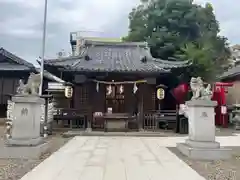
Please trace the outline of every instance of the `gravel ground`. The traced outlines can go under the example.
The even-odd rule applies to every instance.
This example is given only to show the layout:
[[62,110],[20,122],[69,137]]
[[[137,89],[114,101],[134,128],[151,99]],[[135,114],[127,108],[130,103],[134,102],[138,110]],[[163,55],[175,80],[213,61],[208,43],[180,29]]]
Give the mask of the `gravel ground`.
[[192,160],[185,156],[180,153],[177,149],[178,148],[169,148],[169,149],[196,171],[201,175],[207,179],[205,180],[240,180],[240,147],[229,147],[234,150],[233,151],[233,155],[231,159],[227,160],[209,161],[200,161]]
[[[233,154],[232,158],[228,160],[210,161],[202,161],[192,160],[185,156],[180,153],[177,149],[178,148],[169,148],[169,149],[196,171],[201,175],[207,179],[205,180],[240,180],[240,147],[227,147],[233,149]],[[223,129],[217,128],[216,131],[216,136],[232,136],[234,132],[235,133],[240,133],[240,132],[229,128],[227,129]]]
[[[56,134],[48,138],[47,141],[49,141],[50,145],[48,152],[47,152],[41,156],[41,158],[37,160],[35,159],[0,159],[0,180],[17,180],[24,176],[25,174],[35,167],[45,159],[51,155],[52,153],[56,151],[66,143],[69,139],[70,138],[62,138],[61,134],[59,133]],[[3,127],[0,127],[0,138],[3,138]]]

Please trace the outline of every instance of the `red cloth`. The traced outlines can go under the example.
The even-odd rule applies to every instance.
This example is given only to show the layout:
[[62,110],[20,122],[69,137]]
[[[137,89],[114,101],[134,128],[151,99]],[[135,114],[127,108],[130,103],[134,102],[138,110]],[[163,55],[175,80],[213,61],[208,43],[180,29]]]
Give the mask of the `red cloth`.
[[215,119],[215,124],[226,128],[228,125],[228,114],[223,114],[221,110],[222,108],[222,106],[226,106],[226,95],[225,88],[233,86],[233,83],[217,82],[216,82],[214,87],[212,100],[217,101],[218,105],[215,108],[215,114],[216,112]]
[[184,83],[177,86],[177,87],[172,90],[172,93],[174,97],[177,101],[180,105],[181,104],[184,103],[186,99],[185,99],[187,94],[189,90],[189,87],[187,83]]

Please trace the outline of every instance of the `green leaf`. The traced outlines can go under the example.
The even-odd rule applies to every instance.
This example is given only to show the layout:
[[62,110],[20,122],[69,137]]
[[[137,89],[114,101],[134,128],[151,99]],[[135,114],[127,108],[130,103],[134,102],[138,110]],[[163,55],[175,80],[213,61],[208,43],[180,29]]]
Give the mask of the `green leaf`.
[[193,3],[193,1],[187,0],[142,0],[142,3],[130,12],[129,17],[129,31],[128,36],[122,39],[129,41],[146,41],[149,43],[151,52],[154,57],[159,58],[176,61],[189,60],[192,62],[192,66],[182,70],[187,72],[184,73],[187,77],[202,75],[206,80],[213,78],[222,71],[223,67],[229,62],[228,59],[230,55],[229,48],[227,42],[227,38],[219,36],[219,22],[216,20],[213,8],[211,4],[207,3],[204,7]]

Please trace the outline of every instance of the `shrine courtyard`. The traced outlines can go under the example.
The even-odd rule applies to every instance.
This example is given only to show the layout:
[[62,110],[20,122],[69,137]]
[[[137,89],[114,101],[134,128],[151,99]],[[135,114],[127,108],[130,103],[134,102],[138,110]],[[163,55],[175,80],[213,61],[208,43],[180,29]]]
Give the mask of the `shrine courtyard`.
[[[176,143],[183,142],[186,137],[140,137],[118,136],[76,136],[68,142],[61,148],[24,176],[23,176],[21,180],[52,180],[56,179],[61,180],[65,180],[69,179],[74,180],[135,180],[157,180],[161,179],[168,180],[175,180],[179,179],[190,180],[201,180],[217,178],[218,180],[227,178],[233,180],[237,179],[236,171],[239,169],[240,162],[238,156],[235,154],[231,160],[214,162],[203,162],[190,160],[176,152]],[[237,153],[239,153],[240,141],[240,134],[233,134],[230,136],[220,135],[215,138],[223,145],[221,146],[235,147],[232,149],[237,149]]]

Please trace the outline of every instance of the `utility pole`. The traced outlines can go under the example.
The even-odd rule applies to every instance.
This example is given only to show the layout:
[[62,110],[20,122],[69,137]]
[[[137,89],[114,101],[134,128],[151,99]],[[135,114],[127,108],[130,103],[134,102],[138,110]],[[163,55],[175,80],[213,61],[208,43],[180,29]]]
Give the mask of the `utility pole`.
[[39,93],[40,97],[42,95],[43,87],[43,80],[44,66],[45,50],[46,35],[46,31],[47,15],[47,0],[45,0],[44,11],[44,16],[43,29],[42,44],[41,60],[41,68],[40,73],[41,77],[41,81],[39,89]]

